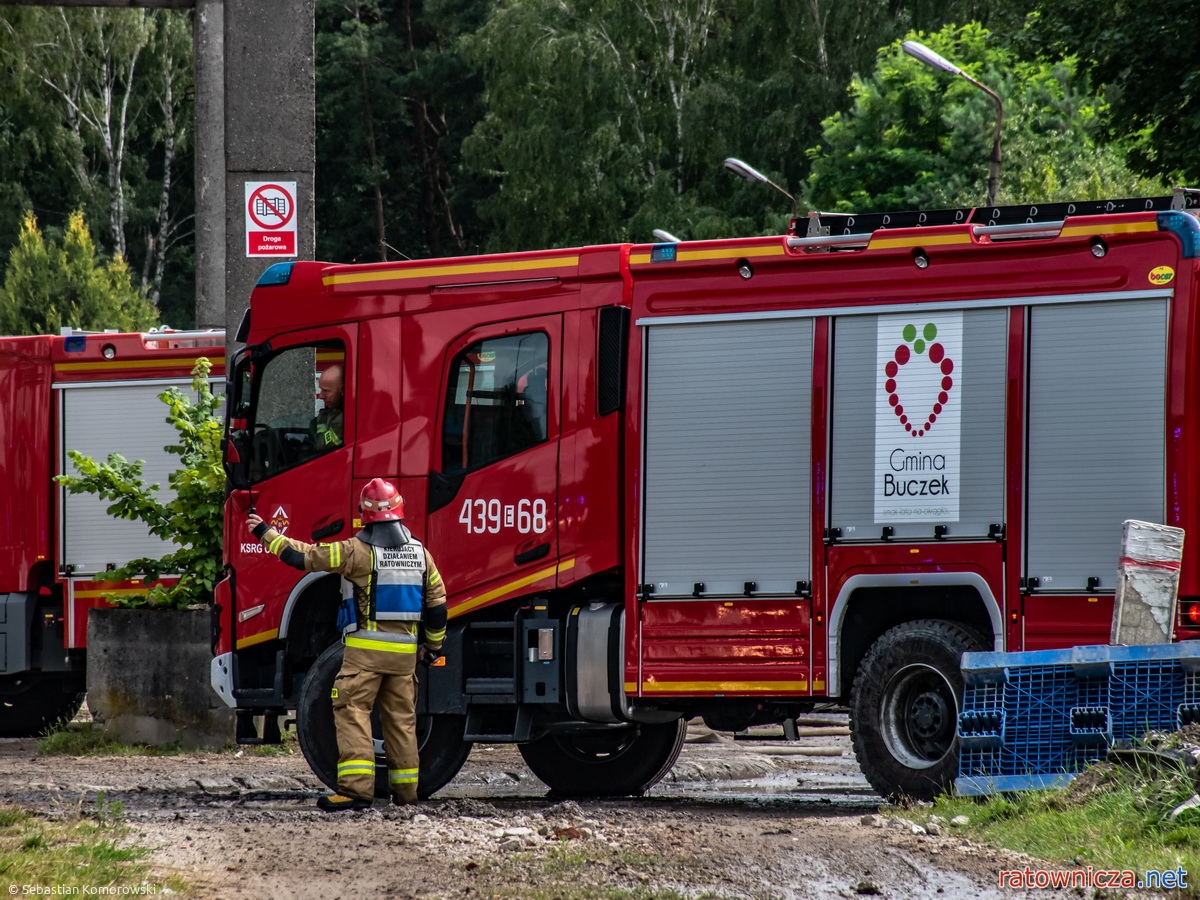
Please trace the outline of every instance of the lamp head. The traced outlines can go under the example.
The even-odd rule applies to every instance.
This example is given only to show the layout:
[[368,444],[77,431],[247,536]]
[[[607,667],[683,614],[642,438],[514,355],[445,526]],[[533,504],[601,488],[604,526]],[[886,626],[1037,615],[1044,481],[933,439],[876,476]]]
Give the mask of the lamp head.
[[769,183],[767,178],[751,166],[737,158],[726,158],[723,163],[725,168],[747,181]]
[[961,69],[935,52],[915,41],[905,41],[901,44],[903,51],[929,66],[957,75],[961,73]]

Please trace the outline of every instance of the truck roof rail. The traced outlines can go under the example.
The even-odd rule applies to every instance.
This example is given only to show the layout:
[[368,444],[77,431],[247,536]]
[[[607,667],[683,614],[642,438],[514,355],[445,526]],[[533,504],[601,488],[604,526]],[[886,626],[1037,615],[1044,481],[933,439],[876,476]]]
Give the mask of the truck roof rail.
[[788,247],[795,248],[827,246],[848,248],[865,246],[874,232],[885,229],[927,227],[966,224],[976,225],[975,234],[987,234],[999,239],[1047,236],[1056,232],[1067,217],[1172,210],[1200,210],[1200,189],[1175,188],[1171,196],[1150,198],[1132,198],[1016,205],[1010,206],[905,211],[859,214],[847,213],[809,212],[806,236],[788,236]]
[[142,337],[148,340],[179,339],[222,338],[225,333],[225,329],[194,329],[196,330],[176,331],[172,330],[143,332]]

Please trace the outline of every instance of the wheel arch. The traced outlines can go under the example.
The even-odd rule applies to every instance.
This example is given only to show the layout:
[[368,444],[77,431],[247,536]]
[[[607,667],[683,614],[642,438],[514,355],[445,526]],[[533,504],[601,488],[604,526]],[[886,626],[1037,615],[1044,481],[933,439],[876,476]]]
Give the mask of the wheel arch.
[[986,580],[975,572],[951,573],[895,573],[855,575],[846,580],[835,599],[829,619],[828,642],[828,696],[834,697],[848,696],[858,665],[874,641],[887,630],[906,621],[936,618],[965,623],[990,635],[995,650],[1002,650],[1003,619],[999,604]]
[[285,603],[279,627],[279,639],[286,642],[288,655],[299,658],[316,658],[337,636],[335,623],[337,603],[341,596],[341,577],[335,574],[324,572],[311,572],[305,574],[294,586]]

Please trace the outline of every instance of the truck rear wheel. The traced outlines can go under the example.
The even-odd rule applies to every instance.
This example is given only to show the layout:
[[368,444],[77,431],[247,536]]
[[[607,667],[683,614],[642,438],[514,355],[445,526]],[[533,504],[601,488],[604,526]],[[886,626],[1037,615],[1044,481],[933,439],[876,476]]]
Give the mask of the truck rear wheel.
[[[315,775],[331,790],[337,790],[338,751],[331,698],[331,689],[342,662],[343,646],[339,641],[325,650],[311,667],[301,688],[297,711],[297,732],[301,750]],[[462,716],[420,716],[416,717],[420,762],[418,796],[426,799],[454,778],[470,754],[472,744],[462,740],[465,722]],[[382,751],[381,728],[377,712],[372,713],[372,722],[377,751],[375,796],[382,799],[390,796],[387,775],[387,761]]]
[[980,649],[980,638],[961,624],[939,620],[920,620],[899,625],[884,633],[871,647],[860,665],[851,696],[851,733],[855,753],[866,778],[879,793],[891,801],[906,797],[929,801],[952,784],[958,769],[957,724],[963,691],[960,665],[962,652]]
[[38,735],[56,724],[68,722],[79,712],[85,695],[81,679],[77,677],[29,672],[0,677],[0,737],[26,737]]
[[555,733],[519,746],[520,753],[533,773],[551,789],[553,795],[565,797],[640,795],[660,780],[670,769],[678,757],[686,731],[686,722],[683,718],[663,724],[644,724],[605,730]]

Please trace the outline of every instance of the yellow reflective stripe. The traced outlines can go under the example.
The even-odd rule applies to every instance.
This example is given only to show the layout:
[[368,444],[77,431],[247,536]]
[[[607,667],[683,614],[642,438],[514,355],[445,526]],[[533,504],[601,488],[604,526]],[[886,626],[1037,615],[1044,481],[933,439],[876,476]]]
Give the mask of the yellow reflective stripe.
[[269,544],[268,548],[270,553],[278,555],[278,549],[285,544],[285,538],[281,535],[279,535]]
[[389,770],[389,782],[392,784],[417,782],[419,777],[419,769],[415,768],[407,769]]
[[415,654],[417,650],[416,643],[398,643],[380,640],[376,640],[347,636],[345,643],[349,647],[367,650],[401,653]]
[[341,551],[340,544],[329,544],[330,562],[333,567],[340,567],[341,563]]
[[447,631],[443,629],[438,631],[428,630],[427,629],[426,636],[427,641],[439,642],[443,640]]
[[434,572],[429,579],[429,585],[434,586],[441,583],[442,580],[439,572]]
[[337,769],[339,775],[344,774],[364,772],[369,773],[373,773],[375,769],[375,764],[374,760],[349,760],[344,762],[339,763]]

